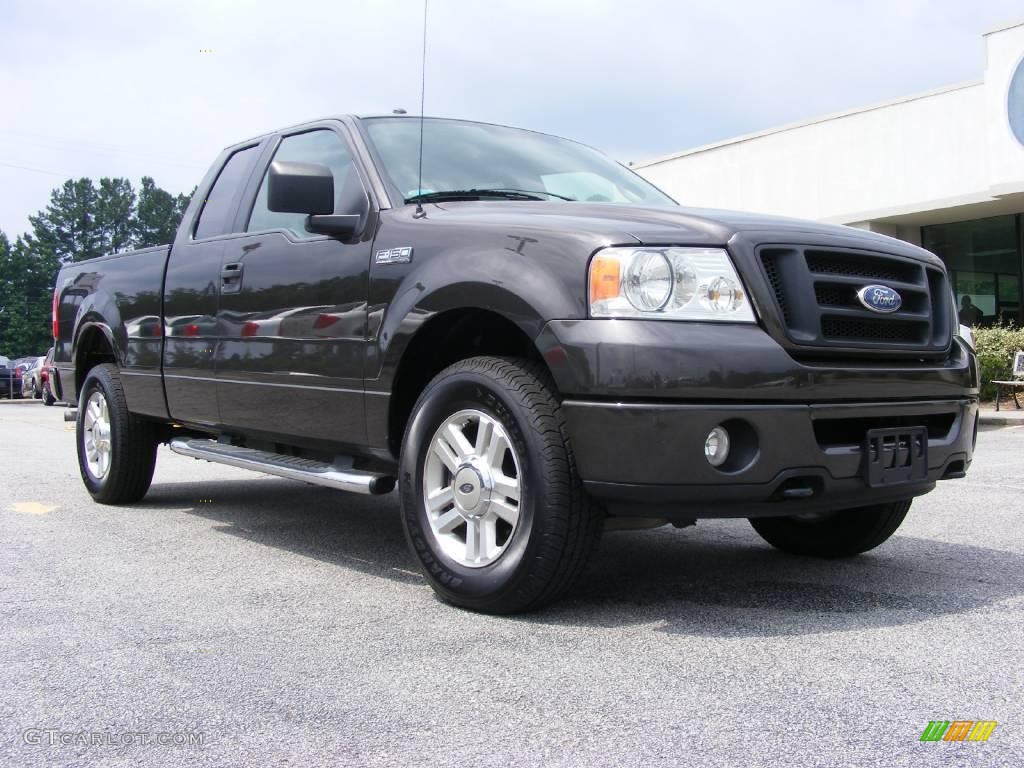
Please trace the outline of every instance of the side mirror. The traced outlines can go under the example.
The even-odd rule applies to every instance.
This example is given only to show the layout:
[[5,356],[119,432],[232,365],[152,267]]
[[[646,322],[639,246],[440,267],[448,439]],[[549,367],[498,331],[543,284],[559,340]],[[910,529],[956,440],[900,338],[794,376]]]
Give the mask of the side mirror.
[[330,169],[325,165],[297,162],[273,161],[270,166],[268,181],[268,209],[275,212],[320,215],[329,215],[334,213],[334,180]]
[[[340,237],[350,237],[360,230],[365,213],[334,215],[335,203],[334,178],[330,169],[325,165],[298,162],[276,161],[271,163],[268,181],[268,209],[275,212],[307,214],[306,231]],[[363,193],[363,205],[357,206],[361,211],[366,207],[365,193]]]

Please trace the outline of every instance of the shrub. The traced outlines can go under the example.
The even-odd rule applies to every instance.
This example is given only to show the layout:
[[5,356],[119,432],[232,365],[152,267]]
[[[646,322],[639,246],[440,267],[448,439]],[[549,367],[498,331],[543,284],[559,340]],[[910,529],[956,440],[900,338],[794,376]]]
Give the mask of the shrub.
[[1012,363],[1015,353],[1024,349],[1024,329],[1011,324],[972,328],[979,363],[982,386],[982,397],[986,399],[995,398],[995,387],[989,383],[993,380],[1005,380],[1011,378]]

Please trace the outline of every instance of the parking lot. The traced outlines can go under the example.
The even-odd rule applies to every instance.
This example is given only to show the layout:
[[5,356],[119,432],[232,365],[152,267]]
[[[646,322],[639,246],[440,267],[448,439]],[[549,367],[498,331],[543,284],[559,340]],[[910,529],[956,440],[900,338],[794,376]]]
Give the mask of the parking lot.
[[[144,503],[127,509],[93,505],[78,477],[72,425],[62,423],[62,410],[28,402],[0,403],[0,548],[0,765],[178,764],[186,755],[197,765],[702,765],[1019,765],[1024,749],[1024,426],[982,431],[969,479],[947,483],[917,503],[898,535],[873,553],[847,562],[821,562],[783,555],[767,547],[744,520],[701,522],[695,529],[608,533],[584,583],[569,598],[541,613],[511,618],[476,615],[445,606],[424,584],[404,546],[395,496],[357,497],[174,456],[162,448],[153,486]],[[201,733],[202,745],[50,743],[28,743],[31,729],[83,734]],[[933,720],[998,720],[987,743],[921,743],[923,727]]]

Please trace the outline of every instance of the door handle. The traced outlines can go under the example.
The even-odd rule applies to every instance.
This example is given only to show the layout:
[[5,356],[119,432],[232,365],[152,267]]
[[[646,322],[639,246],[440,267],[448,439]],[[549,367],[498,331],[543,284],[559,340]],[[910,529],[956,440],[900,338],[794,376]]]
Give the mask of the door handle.
[[240,261],[223,265],[221,275],[221,293],[239,293],[242,283],[243,265]]

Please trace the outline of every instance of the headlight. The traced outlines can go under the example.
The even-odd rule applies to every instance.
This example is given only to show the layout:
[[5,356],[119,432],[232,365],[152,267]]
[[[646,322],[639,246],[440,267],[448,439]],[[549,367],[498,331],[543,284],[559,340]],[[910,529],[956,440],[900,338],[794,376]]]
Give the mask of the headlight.
[[590,313],[594,318],[635,317],[664,319],[754,322],[755,318],[750,301],[726,251],[708,248],[641,248],[613,247],[600,250],[591,261],[589,275]]

